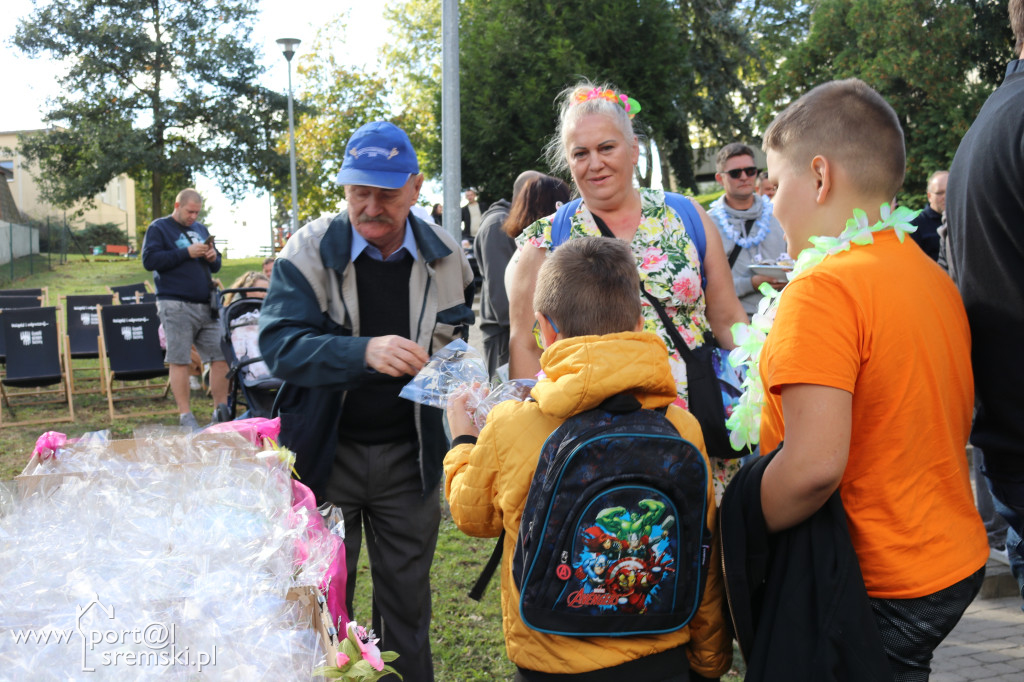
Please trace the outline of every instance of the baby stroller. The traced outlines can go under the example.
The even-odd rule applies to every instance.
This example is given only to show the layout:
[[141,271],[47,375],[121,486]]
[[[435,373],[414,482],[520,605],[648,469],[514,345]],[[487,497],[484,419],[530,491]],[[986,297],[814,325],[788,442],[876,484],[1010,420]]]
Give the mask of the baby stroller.
[[[270,417],[276,394],[283,382],[271,375],[268,367],[262,360],[258,344],[258,322],[263,299],[251,295],[258,292],[265,293],[267,288],[257,287],[224,289],[220,293],[221,348],[228,366],[228,419],[234,419],[238,416],[238,404],[245,408],[245,417]],[[225,306],[223,302],[227,294],[233,294],[232,300]],[[239,390],[243,396],[239,401]]]

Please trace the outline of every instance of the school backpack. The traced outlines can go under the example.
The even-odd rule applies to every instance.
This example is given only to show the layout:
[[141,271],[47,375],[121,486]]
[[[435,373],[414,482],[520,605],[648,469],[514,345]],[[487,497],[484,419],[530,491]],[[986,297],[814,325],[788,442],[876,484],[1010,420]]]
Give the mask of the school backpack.
[[529,492],[512,561],[512,574],[520,595],[520,614],[525,625],[545,633],[569,636],[630,636],[671,632],[684,627],[696,612],[702,598],[710,551],[710,531],[707,527],[707,468],[701,452],[683,437],[660,411],[642,409],[635,397],[624,393],[567,420],[545,440]]

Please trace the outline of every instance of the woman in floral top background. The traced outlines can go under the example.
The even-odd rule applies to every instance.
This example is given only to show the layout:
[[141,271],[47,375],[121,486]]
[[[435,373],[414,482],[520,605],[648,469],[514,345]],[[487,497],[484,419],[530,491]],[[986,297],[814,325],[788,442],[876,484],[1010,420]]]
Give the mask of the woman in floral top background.
[[[584,82],[563,92],[558,130],[546,150],[553,170],[569,171],[583,200],[570,222],[569,238],[601,235],[595,216],[618,238],[631,243],[643,287],[661,302],[689,348],[700,347],[711,331],[722,348],[731,349],[734,345],[729,327],[736,322],[749,322],[735,292],[719,232],[701,207],[695,204],[703,222],[707,241],[704,265],[707,287],[701,288],[700,261],[696,246],[688,237],[681,219],[665,204],[663,191],[633,187],[634,168],[639,158],[639,145],[630,120],[640,105],[607,87]],[[533,297],[537,273],[551,245],[552,216],[529,225],[517,241],[520,247],[514,274],[510,279],[510,377],[533,377],[539,370],[540,351],[533,338]],[[642,298],[645,329],[658,334],[670,351],[670,361],[679,397],[677,403],[687,408],[686,367],[654,308]],[[738,460],[712,460],[716,491],[719,499],[724,485],[738,466]]]

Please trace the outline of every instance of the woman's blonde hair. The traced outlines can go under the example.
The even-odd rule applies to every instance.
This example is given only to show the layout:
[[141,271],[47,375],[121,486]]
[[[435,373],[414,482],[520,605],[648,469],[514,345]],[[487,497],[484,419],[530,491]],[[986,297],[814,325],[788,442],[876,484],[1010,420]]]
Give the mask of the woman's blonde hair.
[[[260,287],[264,288],[269,287],[270,281],[268,277],[261,271],[249,271],[239,276],[227,289],[234,289]],[[238,295],[233,293],[230,293],[224,296],[223,305],[227,307]],[[251,292],[248,293],[249,297],[253,297]]]
[[588,93],[595,91],[603,92],[609,90],[619,93],[620,91],[606,83],[597,85],[585,79],[563,90],[556,99],[559,109],[559,121],[555,133],[544,148],[545,159],[554,172],[569,176],[569,166],[567,150],[569,136],[580,119],[586,116],[596,114],[608,116],[620,131],[628,144],[635,145],[637,136],[628,113],[622,105],[603,97],[586,98]]

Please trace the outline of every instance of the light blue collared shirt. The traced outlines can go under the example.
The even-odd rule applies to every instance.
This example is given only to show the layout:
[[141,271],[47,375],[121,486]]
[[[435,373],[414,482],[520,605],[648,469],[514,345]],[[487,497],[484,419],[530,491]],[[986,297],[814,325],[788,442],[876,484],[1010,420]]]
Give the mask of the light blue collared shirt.
[[409,253],[415,261],[418,257],[415,239],[408,220],[406,220],[404,238],[401,246],[385,260],[378,248],[370,243],[352,226],[352,241],[350,258],[353,263],[365,249],[368,256],[376,261],[392,262],[403,258],[403,249]]

